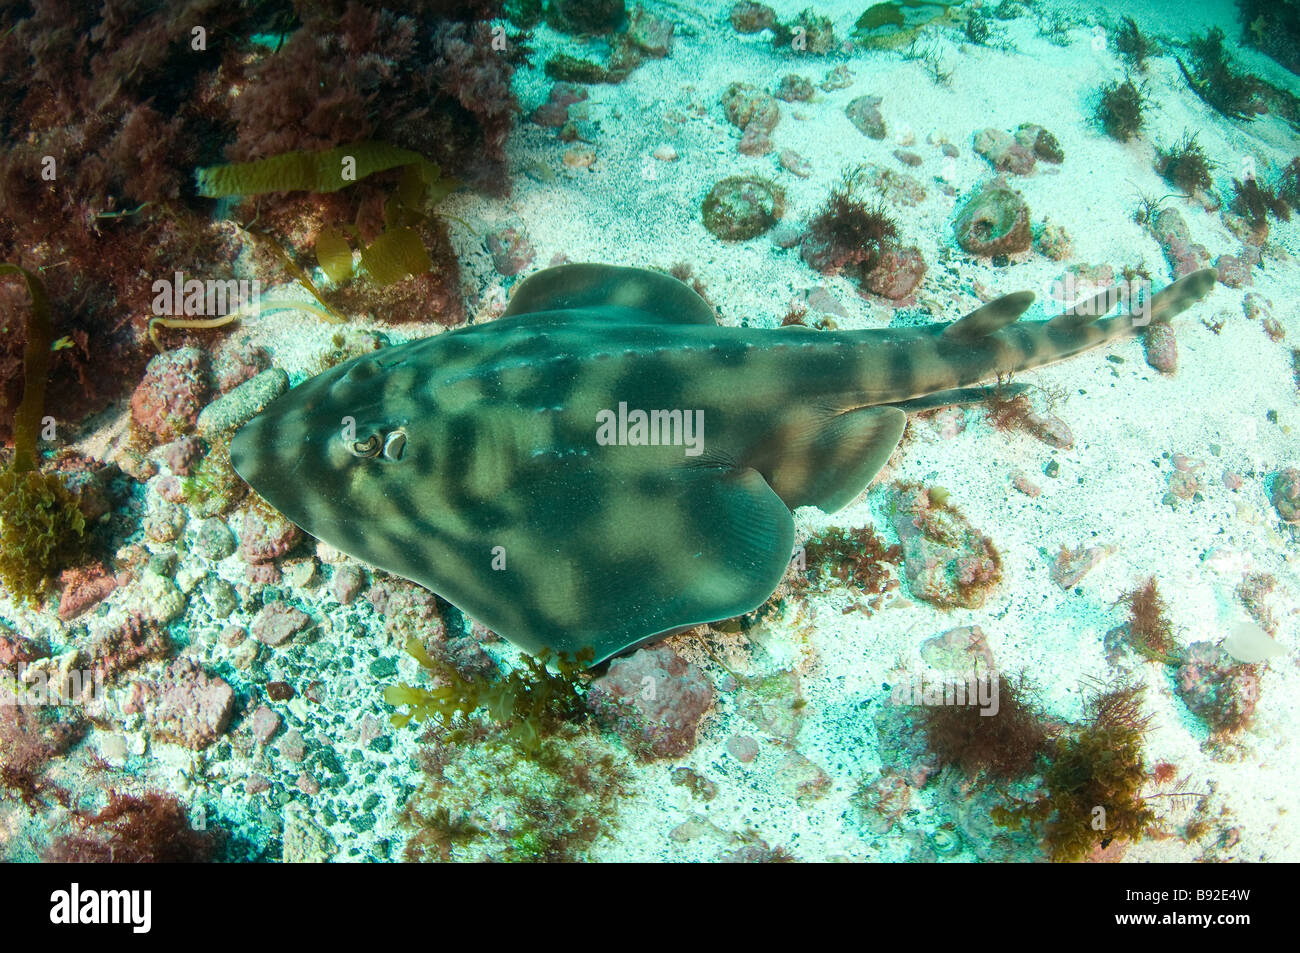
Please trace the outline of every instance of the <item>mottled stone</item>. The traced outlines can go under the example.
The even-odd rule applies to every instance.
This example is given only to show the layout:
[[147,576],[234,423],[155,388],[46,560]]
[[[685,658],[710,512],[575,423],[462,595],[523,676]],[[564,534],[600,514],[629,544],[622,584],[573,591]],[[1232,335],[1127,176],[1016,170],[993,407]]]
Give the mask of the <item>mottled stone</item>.
[[295,607],[283,602],[274,602],[260,609],[251,624],[251,634],[259,641],[269,646],[280,646],[308,628],[311,624],[311,617]]

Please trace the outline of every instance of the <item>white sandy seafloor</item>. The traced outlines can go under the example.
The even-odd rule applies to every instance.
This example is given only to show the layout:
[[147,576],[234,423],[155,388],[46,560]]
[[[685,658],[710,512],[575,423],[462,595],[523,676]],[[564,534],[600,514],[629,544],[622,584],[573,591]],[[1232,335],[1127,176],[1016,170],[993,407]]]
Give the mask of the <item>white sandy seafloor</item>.
[[[1233,592],[1248,572],[1270,572],[1279,582],[1270,603],[1285,654],[1264,663],[1254,723],[1227,743],[1215,743],[1175,695],[1169,669],[1130,660],[1124,667],[1147,686],[1147,763],[1172,762],[1201,803],[1210,831],[1190,844],[1175,834],[1194,808],[1161,805],[1169,835],[1130,846],[1125,861],[1300,860],[1296,742],[1298,547],[1268,500],[1267,475],[1300,463],[1294,432],[1300,418],[1290,350],[1300,335],[1300,222],[1275,223],[1251,289],[1271,300],[1288,339],[1276,343],[1242,313],[1243,291],[1221,286],[1176,321],[1180,367],[1169,377],[1147,366],[1139,341],[1119,343],[1020,378],[1069,397],[1054,408],[1076,435],[1073,449],[1056,450],[1026,434],[996,432],[973,407],[955,437],[914,419],[902,451],[868,494],[832,517],[810,508],[795,514],[800,539],[829,525],[874,527],[888,543],[897,539],[882,510],[892,480],[942,485],[972,524],[992,538],[1002,555],[1004,579],[981,609],[944,612],[897,592],[874,614],[841,611],[856,598],[841,588],[811,594],[801,614],[707,646],[742,675],[795,671],[806,702],[793,748],[826,776],[820,795],[795,799],[788,749],[742,717],[737,698],[697,632],[673,637],[674,648],[703,666],[720,691],[691,754],[637,765],[611,830],[589,853],[596,860],[707,860],[736,847],[735,835],[750,831],[801,860],[932,860],[926,835],[949,824],[983,827],[947,777],[918,788],[892,830],[874,834],[852,795],[883,770],[876,721],[890,697],[881,686],[923,672],[919,643],[955,626],[979,625],[1002,671],[1027,673],[1050,716],[1077,722],[1090,680],[1112,680],[1101,637],[1127,617],[1116,600],[1154,573],[1180,642],[1218,641],[1245,612]],[[715,181],[742,172],[772,176],[787,192],[787,221],[800,224],[816,211],[845,168],[866,161],[914,175],[928,190],[919,206],[894,208],[903,241],[920,246],[930,270],[903,320],[952,320],[993,295],[1029,288],[1040,295],[1072,265],[1146,266],[1158,286],[1172,279],[1156,240],[1132,219],[1138,190],[1162,196],[1170,190],[1153,170],[1154,150],[1192,128],[1216,167],[1214,184],[1224,195],[1248,155],[1267,181],[1299,151],[1296,132],[1275,116],[1244,124],[1219,117],[1186,87],[1171,56],[1154,57],[1148,70],[1154,101],[1143,136],[1124,145],[1107,138],[1091,119],[1096,88],[1123,74],[1111,51],[1093,47],[1094,25],[1109,29],[1129,13],[1147,34],[1178,40],[1215,24],[1224,28],[1240,67],[1293,90],[1297,78],[1263,55],[1241,46],[1232,3],[1036,4],[1071,17],[1070,45],[1063,49],[1039,35],[1033,14],[1000,24],[1006,49],[972,48],[951,27],[934,30],[953,80],[942,88],[897,53],[856,51],[823,57],[774,53],[767,35],[739,36],[726,21],[730,3],[649,2],[647,9],[677,24],[670,57],[648,61],[620,86],[590,86],[589,117],[598,126],[591,169],[566,168],[567,143],[526,119],[552,87],[540,67],[556,49],[582,55],[584,43],[538,28],[532,67],[515,78],[523,111],[510,147],[514,192],[505,202],[462,193],[446,202],[472,313],[486,318],[516,282],[556,258],[661,267],[690,262],[725,323],[775,328],[794,300],[821,286],[842,305],[841,329],[880,328],[894,319],[892,303],[863,297],[849,279],[823,277],[765,236],[741,244],[718,241],[700,224],[700,200]],[[392,730],[381,696],[401,647],[363,600],[344,610],[321,585],[291,593],[321,624],[316,639],[259,662],[264,678],[322,683],[321,700],[275,706],[312,752],[304,765],[287,764],[276,747],[223,742],[199,756],[127,725],[93,728],[84,744],[148,785],[172,791],[248,839],[262,840],[303,817],[329,837],[303,855],[346,861],[398,858],[404,834],[396,816],[419,775],[411,766],[418,730]],[[1048,217],[1072,236],[1075,255],[1063,263],[1030,252],[1002,269],[962,253],[951,236],[955,208],[993,171],[971,148],[972,133],[989,126],[1008,131],[1025,122],[1042,124],[1059,138],[1066,161],[1014,179],[1038,224]],[[788,71],[817,81],[840,63],[856,73],[853,85],[781,107],[771,156],[742,156],[718,98],[736,80],[769,89]],[[246,332],[299,382],[335,330],[281,311],[246,322]],[[206,664],[230,659],[215,634],[246,615],[217,620],[196,590],[172,635]],[[523,227],[537,254],[518,279],[497,275],[482,238],[509,224]],[[1051,557],[1061,547],[1104,545],[1115,550],[1069,592],[1050,579]],[[1216,257],[1240,248],[1216,213],[1182,204],[1192,236]],[[1203,462],[1201,500],[1164,504],[1175,452]],[[860,135],[843,113],[850,99],[877,93],[890,136],[880,143]],[[30,857],[30,829],[9,803],[0,808],[0,839],[14,857]],[[330,749],[347,779],[306,795],[295,781],[305,770],[331,779],[319,751]],[[817,3],[844,38],[867,3]],[[683,765],[715,783],[718,794],[706,802],[670,778]],[[737,733],[759,741],[758,759],[744,765],[725,750]],[[792,148],[812,164],[807,180],[784,171],[775,157]],[[52,633],[52,619],[5,605],[0,614]],[[1035,499],[1010,488],[1018,470],[1043,488]],[[902,145],[924,157],[920,168],[905,168],[891,156]],[[201,560],[182,552],[178,581],[202,571]],[[270,778],[271,790],[248,795],[244,782],[254,772]],[[783,21],[807,6],[805,0],[773,2]],[[379,726],[392,745],[360,739],[364,722]],[[437,329],[405,326],[389,333],[394,342]],[[945,164],[937,145],[957,144],[961,156]],[[1244,477],[1236,492],[1219,480],[1225,469]],[[234,558],[218,570],[235,581],[243,570]],[[397,671],[414,682],[417,668],[403,656]],[[229,733],[247,736],[249,712]],[[1224,318],[1218,335],[1200,321]],[[666,144],[676,160],[653,157]],[[978,859],[964,847],[952,859]]]

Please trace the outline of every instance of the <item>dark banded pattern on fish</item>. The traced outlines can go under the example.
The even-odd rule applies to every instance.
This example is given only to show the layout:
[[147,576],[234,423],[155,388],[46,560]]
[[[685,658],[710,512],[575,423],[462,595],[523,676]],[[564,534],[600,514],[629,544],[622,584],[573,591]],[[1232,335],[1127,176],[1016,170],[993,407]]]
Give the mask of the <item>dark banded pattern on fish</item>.
[[[806,504],[833,511],[850,503],[883,467],[904,432],[906,412],[980,400],[988,391],[974,385],[1054,362],[1137,332],[1141,319],[1093,313],[1120,300],[1109,292],[1047,321],[1019,321],[1033,297],[1024,291],[993,301],[957,322],[914,328],[829,332],[718,327],[709,306],[683,283],[655,272],[600,265],[569,265],[543,271],[521,284],[503,318],[367,355],[306,381],[278,399],[237,434],[230,447],[234,468],[259,493],[307,532],[356,558],[416,581],[528,651],[593,649],[596,662],[662,634],[748,612],[768,598],[788,568],[794,536],[791,509]],[[631,445],[597,441],[599,418],[619,407],[700,415],[703,451],[690,456],[674,441]],[[1212,289],[1216,274],[1209,269],[1186,276],[1150,299],[1150,320],[1167,321]]]

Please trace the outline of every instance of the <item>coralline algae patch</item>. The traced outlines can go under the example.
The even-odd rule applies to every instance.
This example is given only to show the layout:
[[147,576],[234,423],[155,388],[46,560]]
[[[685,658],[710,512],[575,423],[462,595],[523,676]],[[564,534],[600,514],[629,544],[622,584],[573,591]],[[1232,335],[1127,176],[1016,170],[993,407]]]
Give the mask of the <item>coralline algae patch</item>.
[[[1158,104],[1127,146],[1108,139],[1091,100],[1119,78],[1116,54],[1092,41],[1118,24],[1001,3],[981,34],[952,3],[901,25],[929,30],[911,53],[842,50],[860,15],[749,3],[704,10],[649,3],[612,32],[598,22],[584,41],[547,22],[536,26],[533,61],[512,77],[523,110],[507,144],[495,113],[491,150],[510,163],[511,199],[460,192],[443,205],[476,321],[498,315],[513,284],[552,260],[658,265],[694,282],[730,324],[860,328],[950,319],[1001,293],[1031,287],[1052,311],[1114,282],[1149,276],[1157,286],[1210,263],[1220,266],[1222,286],[1180,325],[1031,376],[1028,397],[913,416],[902,448],[868,494],[833,517],[801,510],[796,521],[803,554],[769,604],[743,618],[693,630],[614,662],[582,686],[583,710],[535,735],[503,715],[518,654],[430,594],[319,546],[246,492],[221,451],[230,431],[276,395],[322,367],[437,326],[386,327],[359,313],[337,328],[272,313],[222,331],[165,337],[171,349],[144,360],[116,424],[84,440],[89,455],[113,468],[59,465],[114,546],[57,580],[58,597],[41,608],[4,604],[0,681],[34,703],[0,708],[0,839],[7,857],[97,857],[130,841],[140,859],[157,859],[161,835],[185,826],[188,858],[307,860],[996,860],[1077,859],[1068,837],[1046,844],[1047,815],[1003,816],[1009,791],[1024,805],[1051,788],[1053,758],[1087,754],[1100,736],[1125,743],[1121,795],[1149,795],[1167,839],[1145,837],[1138,809],[1119,843],[1082,845],[1090,860],[1293,859],[1295,846],[1277,809],[1291,789],[1288,698],[1295,696],[1297,460],[1293,455],[1296,228],[1230,180],[1249,153],[1268,188],[1286,189],[1280,119],[1259,116],[1267,141],[1210,113],[1159,49],[1147,61]],[[394,726],[384,691],[403,682],[432,695],[451,686],[404,651],[412,635],[463,684],[496,684],[495,700],[452,718]],[[1006,759],[974,758],[992,747],[980,724],[934,718],[945,691],[995,669],[1017,686],[1017,718],[993,719]],[[1154,573],[1163,596],[1162,627],[1139,625],[1132,597]],[[1120,721],[1101,724],[1087,681],[1146,687],[1112,697]],[[1048,61],[1054,80],[1029,104],[1005,80]],[[72,689],[83,704],[43,706],[29,693],[41,685]],[[1212,162],[1210,183],[1196,176],[1185,128]],[[799,54],[772,49],[799,27],[815,48]],[[859,29],[901,28],[884,9]],[[1174,178],[1194,196],[1160,201]],[[1238,639],[1246,617],[1266,636]]]

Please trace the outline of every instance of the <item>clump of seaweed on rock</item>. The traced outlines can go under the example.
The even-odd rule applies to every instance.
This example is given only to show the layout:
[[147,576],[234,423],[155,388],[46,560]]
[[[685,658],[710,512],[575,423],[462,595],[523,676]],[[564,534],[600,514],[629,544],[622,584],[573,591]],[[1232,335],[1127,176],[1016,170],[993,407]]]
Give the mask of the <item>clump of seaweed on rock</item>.
[[1145,122],[1144,111],[1150,100],[1144,83],[1135,83],[1131,76],[1127,76],[1121,81],[1115,81],[1102,87],[1096,115],[1106,134],[1120,142],[1128,142],[1139,134]]
[[1289,221],[1291,211],[1287,201],[1274,190],[1260,184],[1257,178],[1251,177],[1242,181],[1234,179],[1233,184],[1234,193],[1230,205],[1231,210],[1241,216],[1260,240],[1266,239],[1269,231],[1268,217],[1271,216],[1282,221]]
[[1225,47],[1223,31],[1215,26],[1202,35],[1191,37],[1188,44],[1192,66],[1188,67],[1180,57],[1177,62],[1191,89],[1206,103],[1226,117],[1241,120],[1251,120],[1265,108],[1260,101],[1262,85],[1255,77],[1237,72]]
[[187,863],[208,862],[215,858],[220,842],[215,832],[196,830],[182,804],[171,795],[153,792],[138,796],[110,792],[108,805],[95,814],[79,816],[76,820],[83,830],[57,839],[43,857],[49,863]]
[[1142,711],[1143,687],[1123,682],[1114,688],[1096,691],[1088,699],[1083,723],[1072,727],[1051,741],[1042,773],[1041,795],[1027,799],[1007,798],[1007,803],[993,808],[993,821],[1003,828],[1018,829],[1027,824],[1039,833],[1043,849],[1053,862],[1075,862],[1104,857],[1113,844],[1117,849],[1141,839],[1156,824],[1156,815],[1142,791],[1152,778],[1144,759],[1144,739],[1151,718]]
[[1214,164],[1208,159],[1200,145],[1196,133],[1185,131],[1180,140],[1170,150],[1158,150],[1156,169],[1170,184],[1180,189],[1184,194],[1191,195],[1208,191],[1212,186],[1211,170]]
[[[576,659],[523,656],[521,666],[498,678],[462,674],[448,662],[431,655],[420,640],[412,636],[406,644],[406,650],[426,671],[437,685],[432,690],[401,683],[387,687],[384,694],[385,702],[396,707],[405,706],[408,712],[392,716],[393,724],[400,728],[412,720],[419,722],[437,720],[446,728],[483,707],[496,723],[509,727],[509,737],[526,753],[537,753],[546,734],[564,723],[584,720],[588,716],[583,700],[589,676],[585,670],[590,651]],[[551,672],[548,661],[556,667]]]
[[862,187],[866,172],[865,168],[859,167],[845,172],[839,185],[833,188],[821,210],[811,219],[801,239],[801,254],[807,263],[822,273],[831,274],[847,271],[861,277],[875,268],[884,253],[898,236],[898,227],[881,200],[870,202],[862,196]]
[[1145,74],[1147,57],[1152,54],[1154,48],[1152,43],[1140,30],[1131,16],[1123,16],[1120,25],[1114,32],[1113,40],[1116,50],[1129,66]]
[[804,547],[806,582],[819,586],[831,578],[868,598],[868,608],[879,609],[883,595],[898,587],[897,577],[887,567],[900,565],[903,551],[899,545],[885,545],[870,525],[860,528],[842,528],[833,526],[809,540]]
[[980,678],[997,678],[997,684],[993,696],[997,702],[996,711],[990,715],[971,697],[966,704],[925,705],[922,710],[922,721],[929,751],[938,757],[941,764],[954,764],[970,776],[1005,782],[1033,772],[1040,756],[1046,753],[1051,734],[1047,724],[1028,699],[1030,690],[1023,676],[1013,681],[1001,673]]
[[1182,655],[1182,648],[1174,638],[1172,624],[1168,617],[1166,603],[1160,595],[1156,579],[1150,576],[1144,583],[1122,596],[1118,602],[1128,608],[1130,617],[1128,622],[1116,630],[1133,649],[1146,659],[1172,665],[1178,663]]
[[84,551],[85,519],[78,501],[56,473],[42,472],[39,467],[38,438],[41,429],[52,338],[52,326],[44,283],[32,273],[12,264],[0,264],[0,275],[18,274],[26,283],[32,301],[24,351],[24,383],[22,399],[13,417],[14,450],[11,462],[0,470],[0,581],[18,600],[38,601],[57,572],[79,559]]
[[408,861],[437,861],[571,862],[585,859],[589,850],[602,838],[612,836],[614,815],[631,782],[625,757],[592,726],[564,723],[542,739],[530,758],[520,758],[505,726],[476,722],[429,738],[418,759],[425,775],[424,783],[407,799],[402,821],[412,830],[403,854]]

